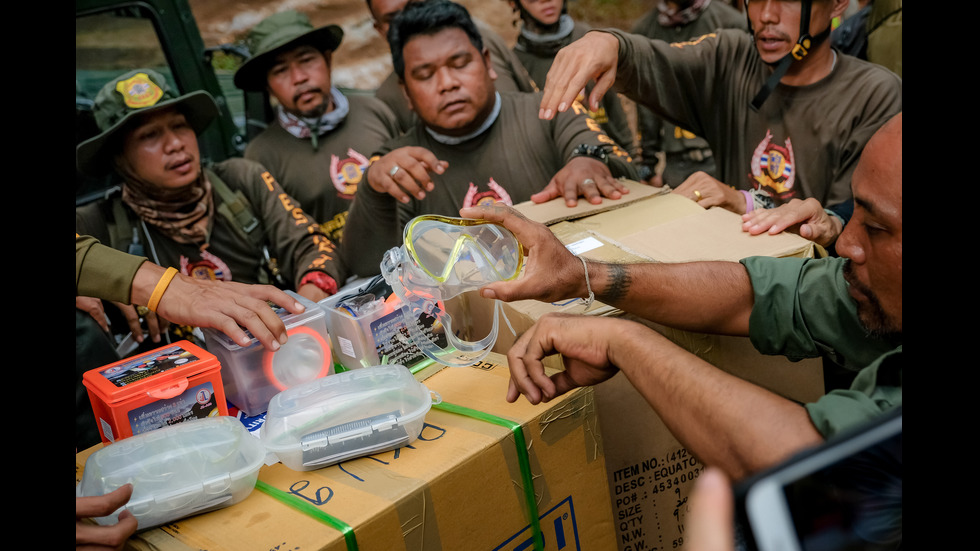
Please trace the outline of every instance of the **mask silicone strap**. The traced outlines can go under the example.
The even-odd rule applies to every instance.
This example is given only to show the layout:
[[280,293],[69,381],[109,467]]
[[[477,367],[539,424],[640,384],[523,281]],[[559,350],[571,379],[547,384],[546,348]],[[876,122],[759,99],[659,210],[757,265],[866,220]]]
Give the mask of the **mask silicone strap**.
[[503,308],[503,303],[499,299],[495,299],[495,308],[496,312],[505,322],[512,335],[517,336],[516,332],[506,315]]
[[[496,340],[499,322],[497,316],[493,316],[493,323],[489,335],[478,341],[465,341],[456,337],[452,328],[452,317],[437,305],[430,302],[419,303],[404,304],[402,308],[404,320],[413,341],[426,356],[442,364],[455,367],[466,367],[474,364],[487,356]],[[426,336],[418,326],[417,320],[423,313],[433,316],[443,327],[447,343],[445,348],[439,346]]]

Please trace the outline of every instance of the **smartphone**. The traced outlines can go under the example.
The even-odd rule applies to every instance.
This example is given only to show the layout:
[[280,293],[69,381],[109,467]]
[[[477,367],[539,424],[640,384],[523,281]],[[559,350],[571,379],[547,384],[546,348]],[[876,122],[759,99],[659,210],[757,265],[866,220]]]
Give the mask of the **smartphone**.
[[781,464],[738,483],[734,489],[738,529],[747,549],[762,551],[885,550],[900,549],[902,544],[902,414],[900,405],[874,421],[838,436],[813,449],[801,453]]

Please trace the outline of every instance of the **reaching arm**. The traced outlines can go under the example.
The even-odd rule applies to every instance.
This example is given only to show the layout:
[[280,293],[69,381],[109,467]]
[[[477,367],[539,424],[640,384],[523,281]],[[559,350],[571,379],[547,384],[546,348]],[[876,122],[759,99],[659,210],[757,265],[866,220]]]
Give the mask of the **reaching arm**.
[[754,301],[751,284],[743,265],[734,262],[712,261],[713,262],[620,264],[588,263],[591,284],[598,300],[649,320],[684,330],[743,336],[748,336],[749,319]]
[[76,549],[107,550],[113,550],[122,549],[126,541],[137,530],[138,522],[131,512],[127,510],[119,514],[117,524],[104,526],[85,521],[83,519],[108,516],[128,502],[134,489],[130,483],[102,496],[76,497]]
[[600,161],[584,157],[575,157],[559,170],[543,190],[531,196],[531,200],[536,203],[543,203],[559,197],[564,197],[567,206],[572,207],[576,206],[579,197],[583,197],[591,204],[601,204],[604,197],[612,199],[620,199],[624,193],[629,193],[625,185],[613,178],[608,167]]
[[437,159],[433,153],[423,147],[407,146],[392,150],[372,163],[367,172],[368,183],[377,193],[387,193],[402,203],[409,203],[410,196],[422,200],[427,192],[431,192],[436,187],[429,176],[430,171],[442,175],[448,168],[448,162]]
[[[232,282],[196,279],[178,273],[164,289],[156,309],[159,315],[172,323],[219,329],[240,346],[247,346],[251,339],[245,334],[246,329],[266,347],[276,351],[286,341],[287,335],[283,322],[268,305],[267,301],[280,305],[293,313],[304,312],[304,307],[279,289],[268,285],[249,285]],[[136,274],[132,284],[132,303],[140,305],[149,305],[150,298],[161,282],[166,269],[146,261]]]
[[[513,403],[522,393],[532,404],[547,401],[577,387],[600,383],[621,370],[679,440],[705,464],[718,466],[735,479],[773,464],[806,447],[819,443],[822,439],[802,406],[718,369],[641,324],[617,318],[549,314],[543,317],[517,340],[507,355],[512,381],[506,398]],[[556,353],[561,354],[565,370],[548,377],[544,371],[543,358]]]
[[[268,305],[267,301],[280,305],[293,313],[303,313],[304,307],[279,289],[268,285],[248,285],[238,283],[195,279],[177,273],[168,285],[163,285],[156,311],[163,318],[173,323],[216,328],[243,346],[247,346],[250,341],[242,327],[248,330],[266,347],[276,351],[288,337],[283,322]],[[103,245],[93,238],[76,234],[76,296],[92,296],[143,306],[147,306],[167,270],[163,267]]]
[[702,171],[696,171],[671,192],[691,199],[703,208],[720,207],[738,214],[743,214],[746,210],[746,198],[743,193]]
[[[754,301],[751,283],[743,265],[731,262],[612,264],[587,262],[590,285],[598,300],[649,320],[681,329],[743,336],[748,334],[748,322]],[[582,261],[571,253],[544,225],[528,220],[515,210],[502,206],[480,206],[461,210],[459,215],[470,218],[481,218],[504,226],[513,232],[526,249],[527,261],[524,274],[516,280],[491,284],[481,289],[482,296],[506,301],[533,299],[549,302],[588,295]]]
[[547,124],[553,141],[565,163],[553,176],[543,190],[531,196],[531,200],[537,203],[545,202],[558,197],[564,197],[567,206],[575,206],[579,197],[583,197],[592,204],[601,204],[604,198],[620,199],[629,189],[615,178],[624,177],[636,180],[637,174],[631,163],[626,161],[630,156],[604,132],[602,128],[579,103],[575,102],[569,111],[557,115]]
[[566,111],[573,103],[580,92],[585,89],[590,80],[595,80],[595,84],[587,100],[587,104],[594,112],[599,110],[601,98],[615,83],[619,49],[619,41],[615,36],[600,32],[588,32],[585,36],[562,49],[558,52],[546,78],[539,117],[543,119],[552,119],[556,113]]

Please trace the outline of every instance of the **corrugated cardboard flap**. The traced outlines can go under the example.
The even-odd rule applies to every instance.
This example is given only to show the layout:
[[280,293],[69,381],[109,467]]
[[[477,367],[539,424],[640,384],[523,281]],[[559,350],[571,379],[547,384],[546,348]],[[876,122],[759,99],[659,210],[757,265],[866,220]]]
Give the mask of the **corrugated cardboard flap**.
[[724,260],[737,261],[748,256],[761,255],[775,257],[812,256],[813,247],[812,243],[794,234],[783,233],[775,235],[763,234],[754,236],[741,230],[741,217],[727,210],[713,208],[685,217],[647,228],[620,239],[621,243],[628,249],[637,251],[663,262],[680,262],[704,260]]
[[670,188],[659,188],[643,184],[632,180],[619,179],[630,191],[617,200],[604,198],[599,205],[592,204],[580,197],[576,207],[567,207],[563,198],[557,198],[547,202],[538,204],[528,201],[515,205],[514,208],[523,214],[529,219],[549,225],[566,220],[573,220],[582,218],[606,211],[617,209],[654,196],[668,193]]

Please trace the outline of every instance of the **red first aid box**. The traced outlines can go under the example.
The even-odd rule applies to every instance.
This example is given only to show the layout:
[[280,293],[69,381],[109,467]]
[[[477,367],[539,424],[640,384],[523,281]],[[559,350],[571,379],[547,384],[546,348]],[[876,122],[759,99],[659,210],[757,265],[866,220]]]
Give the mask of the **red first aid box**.
[[125,359],[84,373],[83,379],[99,428],[103,443],[109,443],[159,428],[194,419],[228,414],[224,390],[220,374],[220,363],[214,355],[188,341],[179,341],[143,354]]

